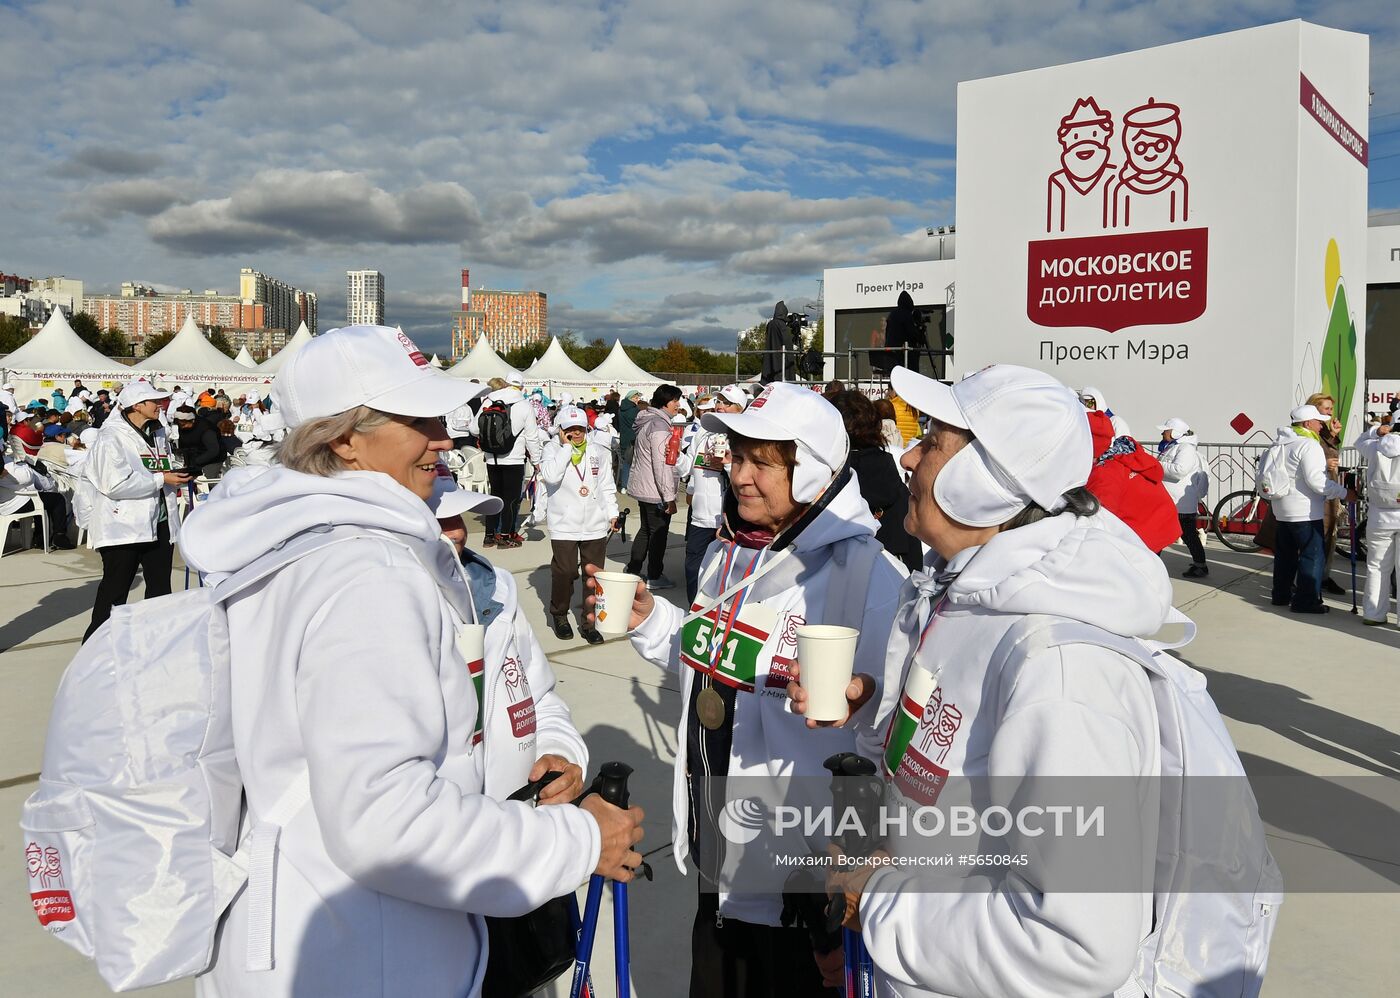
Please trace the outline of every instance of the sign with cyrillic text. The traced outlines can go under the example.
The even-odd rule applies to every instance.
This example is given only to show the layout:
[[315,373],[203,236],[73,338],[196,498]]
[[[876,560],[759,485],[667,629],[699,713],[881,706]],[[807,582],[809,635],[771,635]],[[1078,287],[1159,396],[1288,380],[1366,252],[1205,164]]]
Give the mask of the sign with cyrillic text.
[[1361,423],[1364,368],[1358,326],[1366,285],[1367,40],[1363,36],[1293,21],[1074,64],[959,84],[957,147],[957,337],[949,373],[955,378],[997,362],[1045,369],[1073,388],[1095,387],[1140,438],[1156,438],[1153,428],[1172,416],[1186,419],[1205,442],[1265,442],[1294,405],[1317,390],[1333,394],[1353,436]]

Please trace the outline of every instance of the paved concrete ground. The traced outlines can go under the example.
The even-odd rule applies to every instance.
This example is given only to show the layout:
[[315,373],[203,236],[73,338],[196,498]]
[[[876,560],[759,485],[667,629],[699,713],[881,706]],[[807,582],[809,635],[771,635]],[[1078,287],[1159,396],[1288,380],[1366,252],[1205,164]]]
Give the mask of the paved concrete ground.
[[[1208,674],[1211,688],[1255,783],[1275,851],[1290,881],[1345,885],[1349,893],[1291,893],[1281,911],[1264,993],[1269,998],[1388,994],[1393,991],[1395,928],[1400,921],[1400,836],[1395,833],[1397,791],[1400,786],[1400,630],[1363,627],[1340,600],[1326,617],[1296,617],[1268,605],[1268,558],[1211,547],[1212,575],[1200,582],[1175,579],[1177,604],[1200,624],[1200,634],[1183,656]],[[20,553],[0,560],[0,995],[44,992],[78,998],[107,993],[88,964],[40,932],[29,909],[16,829],[17,813],[37,774],[51,696],[84,628],[100,569],[95,553]],[[637,658],[625,641],[591,647],[578,640],[562,643],[546,627],[540,595],[548,588],[548,547],[537,530],[526,546],[492,556],[518,579],[526,609],[558,674],[560,686],[597,762],[617,758],[635,766],[634,799],[648,811],[646,843],[657,881],[632,888],[633,977],[642,996],[685,994],[694,888],[669,860],[669,789],[678,711],[678,681]],[[681,522],[674,524],[666,574],[682,579]],[[600,936],[599,993],[611,994],[610,941]],[[187,995],[194,989],[187,984],[159,988],[158,994]],[[624,560],[623,544],[613,540],[609,562]],[[1185,558],[1169,552],[1169,566],[1178,577]],[[1334,575],[1345,581],[1345,563]]]

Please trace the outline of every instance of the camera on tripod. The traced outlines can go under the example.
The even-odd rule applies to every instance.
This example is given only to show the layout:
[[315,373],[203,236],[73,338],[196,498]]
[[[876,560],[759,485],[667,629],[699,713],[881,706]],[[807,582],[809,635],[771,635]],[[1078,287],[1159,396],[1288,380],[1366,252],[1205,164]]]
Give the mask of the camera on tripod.
[[810,326],[811,322],[811,317],[805,313],[797,312],[789,312],[784,318],[785,323],[787,324],[794,337],[799,336],[801,330]]

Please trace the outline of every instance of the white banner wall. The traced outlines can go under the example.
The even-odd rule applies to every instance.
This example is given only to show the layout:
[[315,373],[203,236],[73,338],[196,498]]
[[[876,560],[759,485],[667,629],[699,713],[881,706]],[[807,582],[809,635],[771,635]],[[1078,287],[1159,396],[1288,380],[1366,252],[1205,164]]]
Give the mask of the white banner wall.
[[[1074,387],[1096,386],[1140,438],[1155,438],[1155,426],[1171,415],[1185,418],[1205,441],[1256,442],[1271,436],[1297,398],[1324,384],[1321,359],[1336,295],[1326,293],[1327,275],[1339,271],[1346,313],[1358,315],[1365,288],[1365,151],[1367,101],[1367,38],[1295,21],[1064,66],[959,85],[957,204],[959,329],[953,376],[1003,361],[1047,370]],[[1348,378],[1355,394],[1360,345],[1333,335],[1329,384]],[[1300,98],[1306,78],[1326,102],[1307,109]],[[1333,271],[1328,268],[1330,242],[1336,243]]]

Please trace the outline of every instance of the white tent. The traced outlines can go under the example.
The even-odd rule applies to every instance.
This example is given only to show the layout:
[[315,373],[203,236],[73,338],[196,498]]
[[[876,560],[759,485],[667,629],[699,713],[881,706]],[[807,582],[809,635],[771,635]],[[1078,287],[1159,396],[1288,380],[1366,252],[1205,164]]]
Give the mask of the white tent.
[[252,356],[245,345],[240,348],[235,360],[247,369],[255,369],[258,365],[257,361]]
[[520,376],[520,372],[504,361],[491,345],[487,337],[483,334],[464,358],[446,371],[449,375],[464,379],[476,379],[484,383],[495,377],[506,378]]
[[523,371],[523,378],[528,382],[553,382],[592,383],[596,380],[592,374],[580,366],[567,356],[557,338],[552,338],[545,354]]
[[261,381],[265,375],[248,369],[213,346],[196,324],[192,316],[187,315],[185,322],[170,342],[155,354],[136,365],[136,369],[153,378],[171,379],[183,382],[238,383]]
[[430,360],[430,366],[436,369],[443,369],[445,365],[437,354],[433,354]]
[[27,343],[8,355],[0,358],[0,369],[3,373],[3,380],[14,383],[16,396],[22,403],[41,395],[47,398],[54,387],[70,390],[74,380],[80,380],[91,389],[110,388],[129,379],[131,368],[105,356],[82,340],[72,329],[60,309],[55,308],[48,322]]
[[638,366],[626,353],[620,341],[616,339],[608,357],[592,371],[592,378],[609,383],[627,386],[656,385],[663,383],[664,379],[657,378]]
[[283,347],[258,366],[258,370],[265,374],[275,374],[287,360],[303,346],[312,339],[312,335],[303,320],[294,335]]

